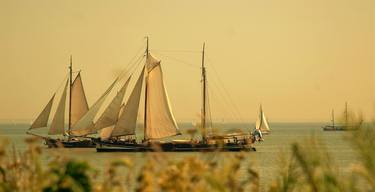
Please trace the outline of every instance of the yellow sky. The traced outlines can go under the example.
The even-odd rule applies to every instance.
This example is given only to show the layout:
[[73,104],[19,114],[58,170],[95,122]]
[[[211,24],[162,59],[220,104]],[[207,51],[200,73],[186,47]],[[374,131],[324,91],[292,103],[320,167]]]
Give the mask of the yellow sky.
[[[197,119],[200,108],[200,53],[202,43],[206,42],[209,84],[212,92],[211,101],[213,119],[238,120],[238,116],[247,121],[254,121],[258,110],[258,106],[261,102],[270,121],[323,121],[329,119],[330,109],[342,110],[346,100],[352,109],[368,114],[374,114],[375,30],[375,4],[373,0],[241,0],[229,1],[207,0],[172,1],[162,0],[139,0],[135,1],[121,0],[110,1],[88,0],[70,0],[62,1],[40,0],[0,0],[0,89],[0,119],[32,119],[38,114],[66,75],[69,55],[73,55],[75,69],[82,69],[82,76],[90,106],[94,102],[114,78],[116,73],[125,66],[144,44],[144,36],[150,36],[150,48],[162,61],[168,92],[176,119],[180,121],[189,121]],[[230,94],[231,100],[222,98],[225,94],[216,88],[221,83]],[[179,51],[183,50],[192,52],[166,52],[165,50]],[[231,107],[233,103],[238,107]]]

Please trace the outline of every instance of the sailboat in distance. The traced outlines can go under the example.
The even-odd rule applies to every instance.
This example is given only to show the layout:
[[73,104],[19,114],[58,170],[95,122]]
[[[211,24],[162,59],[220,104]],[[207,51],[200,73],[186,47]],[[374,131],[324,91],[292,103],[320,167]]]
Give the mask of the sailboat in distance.
[[262,105],[260,105],[259,113],[256,121],[256,127],[255,127],[256,129],[261,131],[262,134],[270,134],[271,131],[266,117],[263,111]]
[[348,112],[348,105],[346,101],[345,103],[344,118],[344,122],[340,124],[336,123],[335,120],[335,116],[334,111],[332,108],[331,115],[331,125],[326,125],[322,127],[324,131],[343,131],[354,130],[355,128],[349,125],[348,118],[349,117]]
[[[36,129],[48,127],[48,122],[56,94],[55,92],[42,111],[34,121],[26,133],[28,134],[43,138],[45,140],[45,144],[49,147],[79,147],[77,148],[95,147],[95,145],[90,139],[86,138],[78,137],[72,133],[74,126],[85,124],[85,126],[91,126],[94,118],[97,112],[97,105],[98,101],[102,102],[112,89],[116,81],[112,84],[97,102],[89,110],[87,99],[84,90],[80,71],[76,76],[73,81],[72,57],[70,57],[69,76],[64,85],[64,87],[54,115],[50,124],[48,131],[48,136],[37,135],[34,131]],[[65,120],[66,108],[68,108],[68,116],[67,129],[65,128],[66,124]],[[66,102],[68,99],[68,104],[66,107]]]

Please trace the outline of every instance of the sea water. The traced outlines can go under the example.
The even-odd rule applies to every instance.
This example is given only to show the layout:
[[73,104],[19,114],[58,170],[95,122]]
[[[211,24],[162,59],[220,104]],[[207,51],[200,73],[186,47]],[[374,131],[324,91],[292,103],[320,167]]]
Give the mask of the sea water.
[[[290,152],[292,142],[299,142],[316,137],[323,142],[319,142],[320,147],[325,148],[329,153],[333,161],[338,168],[344,172],[348,170],[351,163],[356,162],[356,155],[350,144],[345,138],[346,131],[322,131],[322,126],[326,123],[269,123],[272,131],[270,135],[264,135],[264,141],[255,144],[257,151],[245,153],[245,160],[239,175],[246,175],[248,165],[259,172],[260,178],[260,184],[262,191],[266,190],[274,179],[275,181],[280,166],[279,159],[281,155],[288,155]],[[52,158],[57,155],[63,155],[67,157],[88,161],[93,168],[103,172],[111,161],[119,159],[129,159],[134,162],[138,170],[143,164],[149,154],[143,153],[124,153],[120,152],[114,153],[97,153],[94,148],[82,149],[49,149],[40,143],[43,149],[43,163],[45,164]],[[31,137],[25,133],[30,124],[14,123],[4,123],[0,125],[0,139],[8,139],[11,146],[20,151],[26,150],[27,146],[24,141],[26,137]],[[205,160],[224,161],[237,153],[235,152],[210,153],[190,152],[183,153],[180,152],[176,153],[164,153],[158,154],[169,161],[175,161],[194,156]],[[255,126],[248,123],[221,123],[213,125],[214,131],[224,133],[236,131],[249,132]],[[182,134],[193,127],[190,123],[179,123]],[[190,137],[187,133],[174,139],[189,139]],[[137,132],[140,141],[143,132],[140,127]],[[37,130],[42,133],[48,130]]]

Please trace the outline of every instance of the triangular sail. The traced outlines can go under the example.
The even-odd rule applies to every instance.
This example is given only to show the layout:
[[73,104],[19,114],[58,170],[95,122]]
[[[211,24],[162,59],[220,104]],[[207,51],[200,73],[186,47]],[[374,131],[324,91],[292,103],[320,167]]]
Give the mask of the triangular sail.
[[72,126],[80,119],[82,118],[84,114],[86,114],[89,108],[83,87],[82,81],[80,73],[79,72],[77,76],[75,79],[72,84],[71,91],[71,117],[70,121]]
[[68,83],[68,81],[67,81],[63,92],[60,100],[55,114],[52,121],[51,126],[48,133],[50,135],[64,134],[65,130],[64,129],[65,111],[66,99]]
[[116,79],[105,92],[93,105],[85,115],[73,126],[70,134],[77,135],[75,136],[80,136],[90,134],[90,132],[87,132],[92,128],[93,124],[93,121],[100,108],[104,102],[106,98],[109,94],[117,81],[117,79]]
[[114,125],[117,121],[118,117],[121,107],[122,102],[126,91],[130,80],[130,76],[117,94],[113,99],[111,102],[100,117],[99,118],[95,124],[94,128],[92,129],[92,133],[94,133],[99,130],[103,128],[108,127]]
[[262,117],[263,127],[262,125],[261,130],[266,132],[270,132],[270,128],[269,127],[268,122],[264,113],[262,113]]
[[55,95],[55,93],[44,108],[42,112],[40,113],[36,119],[32,124],[29,129],[33,129],[38,128],[47,127],[49,117],[53,102]]
[[146,113],[147,113],[145,133],[145,139],[157,139],[180,134],[170,106],[168,97],[163,80],[163,75],[161,67],[160,62],[149,54],[147,58],[146,65],[147,70],[148,74],[146,79],[147,87],[146,94],[147,92],[147,109]]
[[137,119],[142,89],[143,80],[144,76],[144,70],[146,69],[143,69],[128,100],[111,134],[112,137],[124,136],[125,135],[134,135],[137,123]]
[[263,132],[270,132],[270,128],[269,127],[268,122],[264,113],[263,114],[262,106],[260,106],[260,111],[259,116],[256,122],[256,129],[258,129],[262,131]]

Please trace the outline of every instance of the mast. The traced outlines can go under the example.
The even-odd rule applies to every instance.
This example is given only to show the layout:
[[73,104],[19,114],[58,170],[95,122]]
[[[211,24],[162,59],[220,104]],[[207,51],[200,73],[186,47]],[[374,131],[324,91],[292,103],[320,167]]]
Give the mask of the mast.
[[203,142],[206,142],[207,138],[206,133],[206,71],[204,63],[205,59],[205,43],[203,43],[202,58],[202,87],[202,98],[203,96],[202,109],[201,120],[202,136]]
[[260,114],[259,119],[260,117],[259,131],[261,129],[263,122],[263,115],[262,104],[260,104]]
[[[147,103],[148,97],[147,99],[148,83],[146,78],[145,85],[145,95],[144,112],[144,140],[145,142],[147,138],[146,137],[147,120]],[[149,52],[149,39],[147,35],[146,38],[146,63],[147,65],[147,61]],[[148,78],[148,76],[145,77]],[[147,69],[146,70],[147,72]]]
[[332,127],[336,126],[335,125],[334,111],[333,108],[331,113],[332,117]]
[[72,92],[72,54],[70,57],[69,75],[69,111],[68,116],[69,120],[68,125],[68,130],[69,136],[68,138],[70,139],[71,123],[71,108]]
[[345,126],[349,125],[348,124],[348,106],[346,101],[345,103]]

